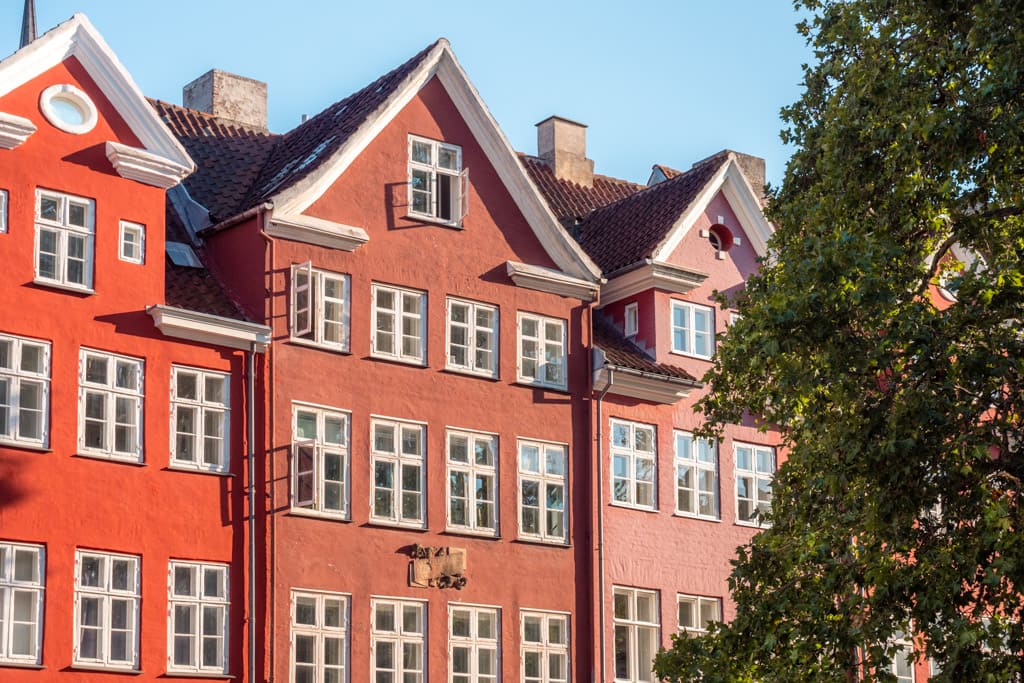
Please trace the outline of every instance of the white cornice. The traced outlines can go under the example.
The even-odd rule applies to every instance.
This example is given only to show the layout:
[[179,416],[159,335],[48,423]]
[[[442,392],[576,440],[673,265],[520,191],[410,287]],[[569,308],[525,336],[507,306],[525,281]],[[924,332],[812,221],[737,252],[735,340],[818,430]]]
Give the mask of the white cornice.
[[14,115],[0,112],[0,149],[13,149],[25,142],[37,129],[30,119]]
[[106,155],[119,175],[125,178],[164,189],[168,189],[180,183],[192,170],[170,161],[164,157],[150,153],[144,150],[114,142],[109,140],[106,144]]
[[266,224],[265,232],[271,236],[350,252],[369,241],[369,236],[364,229],[306,215],[281,215],[275,210]]
[[601,301],[603,305],[652,289],[659,289],[678,294],[684,294],[700,286],[709,277],[707,273],[688,269],[665,263],[652,262],[648,260],[620,274],[611,274],[606,284],[601,287]]
[[271,340],[271,327],[164,305],[152,305],[146,309],[153,319],[156,327],[164,334],[171,337],[243,350],[254,350],[260,353],[265,351]]
[[124,67],[96,29],[82,13],[74,16],[0,62],[0,96],[5,95],[72,56],[80,62],[99,88],[141,143],[145,150],[191,172],[195,169],[195,165],[183,147],[162,122]]
[[596,300],[599,292],[599,286],[592,281],[575,278],[553,269],[511,261],[506,262],[506,272],[517,286],[540,291],[556,294],[560,296],[574,298],[587,302]]
[[593,390],[600,394],[607,389],[609,393],[659,404],[673,404],[686,397],[696,388],[700,388],[700,384],[669,376],[643,372],[632,368],[627,368],[607,363],[604,354],[599,348],[594,348],[595,368],[593,375]]

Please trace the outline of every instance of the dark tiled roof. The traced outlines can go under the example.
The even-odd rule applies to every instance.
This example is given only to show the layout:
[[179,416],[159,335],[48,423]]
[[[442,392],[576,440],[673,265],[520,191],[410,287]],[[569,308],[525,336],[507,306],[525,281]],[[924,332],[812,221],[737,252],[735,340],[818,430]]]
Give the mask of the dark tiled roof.
[[538,187],[555,216],[567,227],[572,227],[578,218],[582,218],[595,209],[628,196],[642,189],[643,185],[602,175],[595,174],[593,187],[586,187],[571,181],[556,178],[551,167],[540,158],[520,153],[520,160],[534,182]]
[[618,328],[601,313],[596,313],[594,317],[594,342],[605,354],[606,362],[614,366],[660,375],[675,379],[697,382],[699,381],[684,369],[669,364],[659,363],[652,359],[641,349],[626,338]]
[[576,229],[577,240],[606,276],[651,256],[654,250],[714,175],[729,158],[725,155],[716,155],[673,178],[633,193],[624,198],[591,212]]

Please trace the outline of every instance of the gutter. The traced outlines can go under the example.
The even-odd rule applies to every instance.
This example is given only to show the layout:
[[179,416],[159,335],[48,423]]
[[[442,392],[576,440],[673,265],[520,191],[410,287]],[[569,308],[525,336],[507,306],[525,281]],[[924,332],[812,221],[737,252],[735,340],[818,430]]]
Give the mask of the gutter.
[[262,212],[271,210],[275,207],[272,202],[263,202],[244,211],[220,222],[202,229],[197,232],[198,237],[205,238],[239,224],[258,215]]
[[597,475],[598,542],[597,546],[598,554],[598,589],[599,623],[600,681],[606,681],[606,614],[605,597],[606,593],[604,555],[604,513],[603,440],[602,430],[603,422],[603,401],[606,395],[611,388],[614,370],[608,367],[608,382],[606,386],[597,397],[596,401]]
[[254,342],[247,355],[247,376],[246,427],[248,467],[248,485],[249,567],[249,622],[248,637],[249,681],[258,681],[256,670],[256,592],[257,585],[256,574],[256,556],[255,469],[255,379],[254,381],[256,345]]
[[664,374],[645,371],[634,368],[611,364],[606,361],[601,369],[608,370],[608,383],[602,394],[606,393],[613,383],[612,370],[623,374],[661,381],[697,389],[703,389],[704,385],[701,381],[687,379]]

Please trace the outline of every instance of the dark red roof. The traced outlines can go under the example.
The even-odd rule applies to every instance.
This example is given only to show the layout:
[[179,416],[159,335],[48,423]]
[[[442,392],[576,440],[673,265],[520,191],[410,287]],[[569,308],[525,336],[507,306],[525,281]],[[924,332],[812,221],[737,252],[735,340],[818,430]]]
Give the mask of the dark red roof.
[[610,365],[692,382],[700,381],[685,370],[676,366],[658,362],[652,359],[639,347],[624,336],[621,331],[605,316],[599,312],[594,314],[594,326],[593,335],[595,345],[604,351],[606,362]]
[[642,189],[643,185],[602,175],[595,174],[592,188],[570,181],[556,178],[553,169],[540,158],[520,153],[519,157],[524,167],[540,190],[554,214],[565,226],[570,228],[581,218],[585,217],[593,210],[628,196]]
[[677,176],[682,174],[683,172],[665,165],[659,164],[654,164],[653,169],[659,172],[667,179],[671,179]]

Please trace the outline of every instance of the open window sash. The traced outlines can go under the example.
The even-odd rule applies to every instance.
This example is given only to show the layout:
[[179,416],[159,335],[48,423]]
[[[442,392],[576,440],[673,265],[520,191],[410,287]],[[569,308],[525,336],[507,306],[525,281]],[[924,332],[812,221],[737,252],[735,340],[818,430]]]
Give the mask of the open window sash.
[[312,288],[313,276],[311,260],[300,264],[293,264],[291,268],[291,323],[292,335],[298,337],[309,335],[312,331],[313,317]]
[[315,504],[317,488],[316,479],[316,471],[317,461],[315,440],[309,440],[295,441],[292,446],[293,488],[293,507],[306,508],[313,508]]

